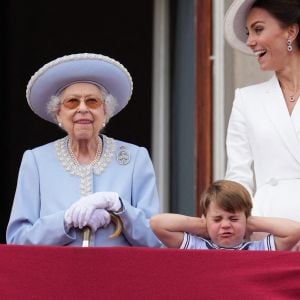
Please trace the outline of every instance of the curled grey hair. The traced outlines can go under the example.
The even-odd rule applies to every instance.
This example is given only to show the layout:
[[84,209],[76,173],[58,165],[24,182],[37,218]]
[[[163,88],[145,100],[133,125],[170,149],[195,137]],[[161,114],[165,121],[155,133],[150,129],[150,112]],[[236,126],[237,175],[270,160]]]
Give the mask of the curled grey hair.
[[[106,113],[106,118],[105,123],[107,124],[112,116],[113,116],[116,108],[117,104],[116,98],[107,92],[106,89],[100,86],[95,84],[99,89],[101,94],[101,98],[104,104],[104,108]],[[48,114],[52,116],[53,120],[57,123],[57,114],[60,108],[61,102],[60,96],[63,90],[62,90],[56,95],[51,96],[50,100],[47,105],[47,110]]]

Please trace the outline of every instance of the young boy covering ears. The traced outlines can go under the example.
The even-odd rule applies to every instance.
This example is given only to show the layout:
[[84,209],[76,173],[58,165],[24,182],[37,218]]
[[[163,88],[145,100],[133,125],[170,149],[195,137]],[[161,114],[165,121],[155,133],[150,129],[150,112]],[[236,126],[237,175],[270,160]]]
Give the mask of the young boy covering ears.
[[[290,250],[300,239],[300,223],[292,220],[281,218],[251,216],[252,203],[250,194],[242,185],[236,182],[227,180],[220,180],[211,184],[203,193],[200,202],[200,206],[204,216],[201,218],[169,213],[159,214],[151,218],[150,223],[152,229],[165,246],[170,248],[193,249],[221,249],[244,250]],[[255,241],[246,241],[245,237],[250,235],[254,232],[267,232],[268,234],[263,240]]]

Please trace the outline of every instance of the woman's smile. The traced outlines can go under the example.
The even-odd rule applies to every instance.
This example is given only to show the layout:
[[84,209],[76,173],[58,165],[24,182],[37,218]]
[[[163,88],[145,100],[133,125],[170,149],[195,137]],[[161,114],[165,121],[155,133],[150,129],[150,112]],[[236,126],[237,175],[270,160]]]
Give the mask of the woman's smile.
[[83,124],[83,125],[87,124],[91,124],[94,122],[92,120],[86,119],[80,119],[73,122],[76,124]]

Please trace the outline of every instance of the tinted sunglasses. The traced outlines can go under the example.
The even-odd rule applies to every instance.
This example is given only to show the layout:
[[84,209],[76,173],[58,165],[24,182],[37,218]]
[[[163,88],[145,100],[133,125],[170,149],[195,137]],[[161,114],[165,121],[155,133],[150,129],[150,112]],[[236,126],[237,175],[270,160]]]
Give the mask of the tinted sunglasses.
[[101,99],[96,97],[90,97],[83,100],[78,99],[80,98],[71,98],[63,100],[62,104],[67,108],[70,109],[74,109],[80,106],[81,102],[84,101],[84,102],[86,106],[87,107],[91,109],[95,109],[100,107],[103,104]]

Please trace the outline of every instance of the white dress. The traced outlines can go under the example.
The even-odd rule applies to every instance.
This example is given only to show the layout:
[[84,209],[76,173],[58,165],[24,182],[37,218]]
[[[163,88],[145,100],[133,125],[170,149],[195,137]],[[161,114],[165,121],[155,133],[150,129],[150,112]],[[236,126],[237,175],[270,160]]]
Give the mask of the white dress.
[[225,178],[240,182],[249,190],[253,197],[253,215],[285,217],[300,221],[300,102],[296,103],[293,112],[289,114],[277,77],[273,76],[269,81],[240,89],[237,89],[229,122],[226,142],[228,159],[228,163]]

